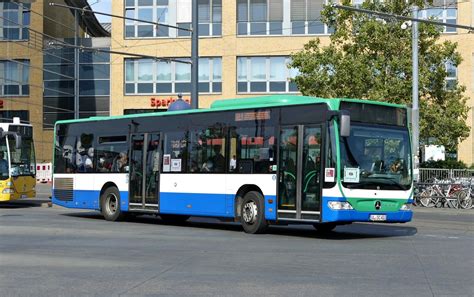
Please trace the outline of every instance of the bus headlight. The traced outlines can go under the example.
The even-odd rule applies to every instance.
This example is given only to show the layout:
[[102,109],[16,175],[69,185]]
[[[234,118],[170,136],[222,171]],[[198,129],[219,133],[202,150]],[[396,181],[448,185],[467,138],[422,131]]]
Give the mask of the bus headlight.
[[402,205],[400,209],[400,211],[406,211],[411,210],[411,205],[410,203],[406,203]]
[[2,194],[12,194],[14,193],[14,189],[6,188],[2,191]]
[[333,210],[352,210],[353,208],[349,202],[345,201],[329,201],[328,203],[328,207]]
[[13,182],[10,181],[6,183],[6,186],[9,187],[13,186]]

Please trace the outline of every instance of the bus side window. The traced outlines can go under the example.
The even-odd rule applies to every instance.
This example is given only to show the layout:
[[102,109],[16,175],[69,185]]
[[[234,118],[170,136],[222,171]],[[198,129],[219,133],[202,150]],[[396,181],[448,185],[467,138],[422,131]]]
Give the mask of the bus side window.
[[[162,172],[186,172],[187,166],[187,159],[188,135],[188,131],[177,131],[175,132],[166,132],[164,140],[164,155],[169,155],[171,159],[171,163],[180,164],[179,166],[174,167],[166,168],[167,171]],[[179,162],[176,161],[179,160]],[[165,167],[162,168],[165,169]]]
[[116,172],[114,173],[122,172],[120,173],[128,172],[128,149],[127,136],[123,135],[115,136],[103,136],[99,137],[98,143],[99,143],[95,151],[95,161],[96,159],[95,170],[97,172]]
[[72,135],[68,136],[57,136],[57,140],[55,152],[56,155],[55,158],[56,159],[54,171],[56,173],[76,173],[76,165],[75,158],[76,156],[75,141],[77,137]]
[[229,172],[238,172],[237,163],[237,137],[234,132],[233,129],[230,133],[229,146],[229,157],[230,155],[229,164]]
[[93,143],[94,135],[90,134],[82,133],[76,143],[76,165],[79,172],[94,172],[94,150]]
[[223,131],[224,129],[221,125],[217,125],[203,129],[191,130],[190,133],[191,140],[190,145],[189,172],[214,172],[223,173],[226,169],[226,139]]
[[276,152],[274,131],[274,127],[266,127],[262,129],[261,127],[240,127],[231,132],[231,155],[233,148],[232,146],[235,138],[235,141],[237,162],[236,171],[242,173],[272,173],[276,164],[275,152]]

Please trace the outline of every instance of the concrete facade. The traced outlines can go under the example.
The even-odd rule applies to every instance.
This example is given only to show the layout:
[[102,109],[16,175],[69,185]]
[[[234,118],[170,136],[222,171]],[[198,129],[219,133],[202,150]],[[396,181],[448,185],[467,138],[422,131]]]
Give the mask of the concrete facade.
[[[458,159],[463,161],[467,164],[474,164],[474,140],[472,126],[473,128],[474,110],[474,33],[469,33],[465,30],[458,30],[457,34],[446,34],[443,36],[443,40],[449,40],[458,44],[458,52],[462,55],[463,61],[458,67],[458,79],[459,83],[466,86],[465,96],[469,98],[467,105],[471,108],[466,122],[469,127],[471,127],[469,137],[464,140],[458,147]],[[474,1],[466,1],[458,0],[458,19],[457,23],[465,25],[474,26]]]

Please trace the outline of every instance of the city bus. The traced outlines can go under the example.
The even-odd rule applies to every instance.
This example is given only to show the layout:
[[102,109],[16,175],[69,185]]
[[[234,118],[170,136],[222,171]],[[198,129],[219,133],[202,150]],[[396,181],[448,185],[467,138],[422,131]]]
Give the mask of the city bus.
[[218,100],[206,109],[170,111],[166,112],[59,121],[55,125],[53,192],[52,199],[54,204],[69,208],[99,210],[106,220],[117,221],[129,215],[146,214],[158,215],[164,220],[183,221],[192,216],[204,216],[239,222],[247,233],[262,233],[270,224],[312,224],[318,231],[327,232],[339,225],[361,222],[401,223],[410,221],[412,217],[413,173],[407,110],[405,106],[371,101],[351,99],[326,99],[302,96],[276,95],[239,99]]
[[36,196],[35,185],[36,187],[36,180],[35,173],[36,169],[35,160],[35,154],[33,138],[33,127],[29,124],[21,123],[20,118],[15,117],[12,122],[6,123],[0,123],[0,202],[10,201],[25,198],[32,198]]

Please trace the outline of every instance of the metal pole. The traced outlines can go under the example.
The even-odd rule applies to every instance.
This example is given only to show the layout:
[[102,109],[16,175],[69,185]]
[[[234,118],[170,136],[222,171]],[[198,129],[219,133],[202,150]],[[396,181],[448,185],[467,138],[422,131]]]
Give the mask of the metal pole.
[[198,45],[199,36],[198,23],[198,0],[192,0],[192,48],[191,55],[192,53],[191,78],[191,109],[199,109],[199,96],[198,85],[199,87],[198,78],[198,64],[199,60]]
[[[419,80],[418,57],[418,22],[415,20],[412,24],[412,69],[413,73],[412,92],[412,145],[415,163],[415,166],[418,160],[419,142],[419,106],[418,102],[419,96],[419,88],[418,84]],[[413,18],[418,18],[418,9],[417,5],[412,7]]]
[[79,40],[78,36],[79,32],[79,17],[78,12],[76,9],[74,12],[75,24],[74,41],[74,45],[76,46],[74,50],[74,79],[75,77],[74,84],[74,119],[78,119],[79,117],[79,46]]

